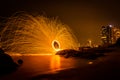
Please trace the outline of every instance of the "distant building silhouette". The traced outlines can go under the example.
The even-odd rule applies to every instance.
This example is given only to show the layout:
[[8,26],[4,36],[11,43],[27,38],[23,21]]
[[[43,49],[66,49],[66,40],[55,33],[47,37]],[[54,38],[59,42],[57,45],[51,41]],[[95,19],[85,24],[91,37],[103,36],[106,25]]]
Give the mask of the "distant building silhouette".
[[120,29],[118,29],[118,28],[111,25],[107,26],[102,26],[101,33],[101,39],[103,44],[114,44],[120,36]]

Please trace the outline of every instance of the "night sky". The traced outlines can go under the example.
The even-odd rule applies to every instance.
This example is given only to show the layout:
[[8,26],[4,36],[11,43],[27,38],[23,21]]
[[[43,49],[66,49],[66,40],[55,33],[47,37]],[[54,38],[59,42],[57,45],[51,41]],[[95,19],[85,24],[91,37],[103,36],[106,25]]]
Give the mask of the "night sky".
[[77,0],[79,1],[75,0],[0,0],[0,19],[2,19],[4,17],[8,17],[15,13],[15,12],[24,11],[29,13],[38,14],[43,14],[48,16],[49,17],[58,17],[61,21],[62,22],[66,24],[71,28],[81,44],[85,44],[86,43],[88,39],[90,39],[95,43],[99,43],[100,41],[100,30],[101,26],[105,26],[110,24],[119,27],[120,25],[120,1],[118,0]]

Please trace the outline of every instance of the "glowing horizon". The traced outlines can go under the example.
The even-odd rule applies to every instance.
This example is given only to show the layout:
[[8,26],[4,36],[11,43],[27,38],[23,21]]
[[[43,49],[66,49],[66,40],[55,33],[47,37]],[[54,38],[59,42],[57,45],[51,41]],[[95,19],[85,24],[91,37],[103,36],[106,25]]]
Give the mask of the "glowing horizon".
[[65,49],[74,49],[78,48],[78,43],[76,38],[70,29],[67,25],[63,24],[59,21],[56,19],[50,19],[46,17],[42,16],[34,16],[26,14],[15,14],[15,15],[9,18],[7,23],[6,23],[5,27],[2,32],[1,37],[1,45],[4,50],[8,52],[23,53],[53,53],[60,50]]

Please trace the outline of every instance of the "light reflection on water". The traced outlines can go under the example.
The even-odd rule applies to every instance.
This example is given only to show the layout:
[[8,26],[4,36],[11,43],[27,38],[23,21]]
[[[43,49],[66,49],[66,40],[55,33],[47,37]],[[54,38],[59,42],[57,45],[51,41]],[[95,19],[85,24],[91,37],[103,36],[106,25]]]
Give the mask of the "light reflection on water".
[[46,56],[42,55],[40,55],[36,56],[38,55],[33,56],[29,56],[25,55],[26,56],[12,56],[12,57],[16,63],[18,59],[22,59],[23,61],[23,65],[20,67],[27,70],[31,69],[34,70],[44,71],[43,72],[49,71],[54,72],[54,71],[63,69],[73,67],[75,66],[75,60],[72,58],[67,58],[61,57],[57,55],[44,55]]
[[52,71],[53,73],[55,70],[59,70],[61,67],[60,56],[54,56],[56,55],[52,56],[51,55],[50,68]]
[[40,56],[41,55],[37,56],[38,55],[34,56],[29,56],[25,55],[27,56],[12,56],[12,57],[16,63],[18,59],[22,59],[23,61],[23,62],[22,66],[19,67],[17,71],[11,74],[11,76],[19,76],[17,75],[24,77],[29,77],[41,74],[50,73],[55,73],[60,70],[68,69],[73,68],[80,66],[84,67],[82,66],[86,65],[87,62],[81,59],[71,58],[67,58],[61,57],[57,55],[50,55],[42,56],[44,55]]

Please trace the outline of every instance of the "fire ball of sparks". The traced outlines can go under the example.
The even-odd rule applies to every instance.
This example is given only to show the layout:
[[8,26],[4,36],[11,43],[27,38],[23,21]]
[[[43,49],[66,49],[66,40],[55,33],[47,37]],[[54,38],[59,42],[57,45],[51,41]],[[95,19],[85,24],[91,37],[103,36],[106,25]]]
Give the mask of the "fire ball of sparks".
[[53,55],[53,52],[58,51],[62,49],[74,49],[78,48],[78,43],[76,38],[69,27],[67,25],[63,24],[58,20],[54,18],[49,18],[42,16],[35,16],[23,13],[18,13],[9,18],[7,23],[5,24],[5,28],[2,30],[1,35],[0,42],[1,40],[1,47],[6,51],[12,53],[10,52],[17,53],[28,53],[33,54],[31,53],[37,54],[41,54],[52,53]]
[[59,51],[60,49],[60,45],[59,41],[55,40],[53,41],[52,42],[52,47],[55,51]]

